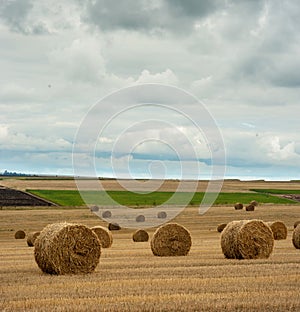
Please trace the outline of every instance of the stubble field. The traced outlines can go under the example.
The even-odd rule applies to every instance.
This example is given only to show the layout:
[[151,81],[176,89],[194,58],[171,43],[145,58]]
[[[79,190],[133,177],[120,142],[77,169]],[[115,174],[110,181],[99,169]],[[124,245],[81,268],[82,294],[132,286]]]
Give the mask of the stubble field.
[[[58,207],[33,210],[28,209],[22,210],[5,209],[0,211],[0,311],[7,311],[300,311],[299,285],[300,281],[300,250],[296,250],[292,245],[291,238],[294,222],[300,219],[300,205],[271,205],[267,204],[258,206],[254,212],[236,211],[230,206],[214,206],[203,216],[199,216],[197,207],[187,207],[174,221],[183,225],[191,232],[193,245],[187,257],[156,257],[152,255],[149,242],[141,243],[134,243],[131,238],[134,230],[126,229],[113,233],[114,242],[111,248],[103,249],[99,264],[94,273],[88,275],[54,276],[43,274],[36,265],[33,255],[33,248],[27,247],[26,240],[14,240],[15,230],[22,229],[28,232],[42,229],[46,224],[63,221],[81,223],[90,226],[106,224],[86,208],[65,210]],[[220,235],[216,230],[217,224],[241,219],[261,219],[266,221],[279,220],[284,221],[288,228],[288,236],[286,240],[276,241],[273,253],[268,260],[225,260],[220,247]],[[245,183],[235,184],[235,191],[248,191]],[[259,182],[252,184],[247,188],[260,188]],[[288,189],[297,189],[297,184],[285,186]],[[276,188],[272,186],[262,185],[261,188]],[[150,238],[155,229],[149,229]],[[27,184],[24,188],[33,188]]]

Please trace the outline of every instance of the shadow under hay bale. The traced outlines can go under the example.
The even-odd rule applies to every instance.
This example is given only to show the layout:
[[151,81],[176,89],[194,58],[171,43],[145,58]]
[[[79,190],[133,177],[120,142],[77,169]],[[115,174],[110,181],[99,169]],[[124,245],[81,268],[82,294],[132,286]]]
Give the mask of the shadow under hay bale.
[[186,256],[190,250],[192,243],[191,235],[188,230],[184,227],[176,223],[170,223],[162,226],[157,229],[153,235],[151,242],[151,250],[155,256]]
[[46,273],[51,274],[63,275],[64,274],[77,274],[90,273],[94,271],[99,262],[101,251],[101,247],[100,242],[96,234],[90,229],[84,225],[65,223],[55,223],[47,226],[43,229],[34,244],[34,254],[36,262],[41,270]]
[[26,234],[23,230],[19,230],[17,231],[16,231],[14,236],[16,240],[17,239],[24,239],[26,235]]
[[246,206],[246,211],[254,211],[255,210],[255,206],[251,204]]
[[35,241],[40,234],[40,231],[36,231],[38,232],[32,232],[28,234],[27,239],[27,244],[29,247],[33,247],[35,242]]
[[267,224],[260,220],[242,220],[240,221],[234,221],[230,222],[222,232],[221,237],[221,245],[222,251],[225,257],[229,259],[265,259],[269,257],[273,250],[274,242],[273,234],[271,229]]
[[296,221],[294,224],[294,230],[298,225],[299,223],[300,225],[300,221]]
[[234,206],[235,210],[239,210],[243,209],[243,204],[241,203],[236,203]]
[[102,213],[102,217],[105,218],[111,218],[112,214],[111,211],[107,211],[109,210],[105,211]]
[[167,217],[167,213],[163,211],[162,211],[158,213],[157,217],[161,219],[165,219]]
[[276,222],[267,222],[268,225],[271,229],[273,233],[273,236],[275,240],[283,240],[287,238],[287,228],[285,224],[283,222],[279,221],[274,221]]
[[149,240],[149,236],[148,232],[142,229],[141,229],[134,232],[132,237],[134,242],[147,242]]
[[145,220],[145,216],[144,215],[140,215],[136,217],[136,222],[144,222]]
[[116,231],[121,229],[120,225],[117,223],[109,223],[108,228],[110,231]]
[[258,202],[256,200],[252,200],[250,203],[250,205],[252,205],[256,207],[258,206]]
[[294,246],[296,249],[300,249],[300,226],[299,223],[295,229],[294,229],[292,238],[292,242]]
[[217,230],[220,234],[222,232],[227,225],[226,223],[221,223],[223,224],[219,224],[217,227]]
[[98,237],[100,241],[102,249],[103,248],[107,248],[111,247],[111,246],[113,242],[113,238],[111,232],[109,231],[105,228],[101,226],[95,226],[91,228],[96,234]]

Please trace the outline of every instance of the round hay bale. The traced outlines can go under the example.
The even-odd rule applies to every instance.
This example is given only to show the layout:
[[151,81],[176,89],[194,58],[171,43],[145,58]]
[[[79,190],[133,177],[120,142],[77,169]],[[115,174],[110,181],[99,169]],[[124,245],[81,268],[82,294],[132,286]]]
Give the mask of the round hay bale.
[[90,209],[92,212],[98,212],[99,211],[99,207],[95,205],[96,206],[91,206]]
[[298,225],[299,223],[300,225],[300,221],[296,221],[294,224],[294,230]]
[[296,225],[298,226],[294,229],[292,239],[293,244],[296,249],[300,249],[300,225]]
[[109,210],[105,211],[102,213],[102,217],[105,218],[111,218],[112,214],[111,211],[107,211]]
[[165,219],[167,217],[167,213],[163,211],[162,211],[158,213],[157,217],[161,219]]
[[138,215],[136,218],[136,222],[144,222],[145,220],[145,216],[143,215]]
[[51,274],[63,275],[64,274],[75,274],[90,273],[94,271],[99,262],[101,251],[101,244],[96,234],[90,229],[84,225],[65,223],[54,223],[45,227],[37,238],[34,245],[34,254],[36,262],[41,270],[46,273]]
[[231,259],[264,259],[269,257],[273,250],[274,242],[273,234],[271,229],[267,224],[260,220],[242,220],[240,221],[234,221],[230,222],[222,232],[221,237],[221,245],[222,251],[225,257]]
[[235,210],[239,210],[243,209],[243,204],[241,203],[236,203],[234,206]]
[[34,243],[37,238],[40,234],[40,231],[36,231],[38,232],[32,232],[28,234],[27,239],[27,244],[29,247],[33,247],[34,245]]
[[190,250],[192,243],[191,235],[188,230],[184,227],[176,223],[171,223],[160,226],[155,232],[151,240],[151,250],[155,256],[186,256]]
[[112,247],[111,246],[113,242],[113,238],[111,232],[109,231],[105,228],[101,226],[95,226],[91,228],[96,234],[97,235],[99,240],[101,244],[101,247],[106,248]]
[[149,240],[149,236],[148,232],[142,229],[141,229],[134,232],[132,237],[134,242],[147,242]]
[[256,200],[252,200],[250,203],[250,205],[252,205],[256,207],[258,206],[258,202]]
[[273,236],[275,240],[282,240],[287,238],[287,228],[285,224],[283,222],[279,221],[274,221],[276,222],[267,222],[268,225],[271,229],[273,233]]
[[120,225],[117,223],[109,223],[108,228],[110,231],[116,231],[121,229]]
[[219,224],[217,227],[217,230],[220,234],[223,230],[227,225],[226,223],[222,223],[223,224]]
[[23,230],[19,230],[17,231],[16,231],[14,236],[16,240],[17,239],[24,239],[26,235],[26,234]]
[[255,206],[251,204],[246,206],[246,211],[254,211],[255,210]]

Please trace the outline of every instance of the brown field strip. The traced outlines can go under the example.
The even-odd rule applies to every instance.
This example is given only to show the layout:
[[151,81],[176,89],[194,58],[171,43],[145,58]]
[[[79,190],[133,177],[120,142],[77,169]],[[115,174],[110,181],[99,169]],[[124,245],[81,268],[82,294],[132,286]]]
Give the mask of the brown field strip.
[[[7,178],[7,179],[0,180],[0,185],[21,190],[32,189],[64,190],[75,190],[78,189],[74,180],[48,180],[44,179],[36,180],[11,179]],[[247,181],[225,180],[221,192],[249,192],[249,189],[283,189],[300,190],[300,182],[269,181]],[[136,181],[126,180],[120,182],[130,187],[130,190],[143,191],[151,190],[164,191],[176,191],[179,184],[179,182],[174,180],[158,181],[159,180],[149,181],[140,180]],[[124,190],[124,188],[117,180],[101,180],[99,183],[99,188],[106,190]],[[198,181],[197,191],[200,192],[206,191],[208,183],[207,181]],[[190,191],[194,186],[194,182],[189,181],[185,181],[183,191]],[[94,182],[91,184],[91,181],[87,180],[82,183],[87,189],[91,188],[89,186],[94,184]]]
[[[63,221],[83,223],[89,226],[106,224],[87,209],[61,210],[57,209],[37,210],[2,210],[0,221],[0,311],[225,311],[300,311],[299,285],[300,275],[300,251],[292,247],[291,238],[294,220],[300,219],[299,206],[282,206],[260,205],[255,212],[236,211],[231,207],[213,207],[203,216],[198,215],[198,210],[194,207],[187,208],[174,220],[190,229],[193,240],[192,248],[188,256],[162,258],[153,256],[148,242],[134,243],[130,237],[134,230],[126,229],[113,233],[114,242],[111,248],[103,249],[99,265],[94,273],[87,275],[59,276],[50,276],[42,273],[38,268],[33,257],[33,248],[27,247],[26,240],[14,240],[14,232],[19,228],[27,232],[41,229],[48,223]],[[275,241],[275,248],[270,258],[266,260],[226,260],[221,252],[220,243],[220,235],[216,230],[217,224],[233,220],[258,218],[266,221],[280,219],[288,226],[288,239],[281,241]],[[151,238],[154,229],[150,229],[149,233]]]

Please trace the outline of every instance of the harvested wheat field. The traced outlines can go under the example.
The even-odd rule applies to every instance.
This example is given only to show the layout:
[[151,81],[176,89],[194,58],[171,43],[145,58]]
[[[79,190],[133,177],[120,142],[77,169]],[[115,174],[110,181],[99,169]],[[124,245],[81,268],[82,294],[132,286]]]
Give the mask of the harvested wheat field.
[[[271,311],[300,311],[299,285],[300,275],[300,251],[293,246],[292,239],[295,220],[300,220],[300,205],[275,205],[261,204],[250,214],[243,210],[237,211],[230,206],[213,206],[206,214],[199,216],[197,207],[188,207],[172,221],[185,227],[192,237],[192,246],[187,256],[167,257],[155,257],[151,251],[150,242],[156,229],[146,229],[150,238],[147,242],[134,243],[132,237],[133,229],[123,229],[112,232],[114,244],[109,248],[102,248],[100,262],[92,273],[75,275],[49,275],[40,270],[34,258],[34,248],[28,248],[26,240],[15,240],[14,235],[19,228],[28,233],[39,231],[50,223],[65,222],[85,225],[89,227],[101,225],[107,228],[107,224],[87,208],[65,209],[61,207],[42,208],[6,209],[0,210],[0,311]],[[269,258],[265,259],[248,260],[226,259],[222,252],[219,234],[216,230],[218,224],[244,219],[271,220],[281,220],[287,227],[287,240],[274,241],[274,248]]]

